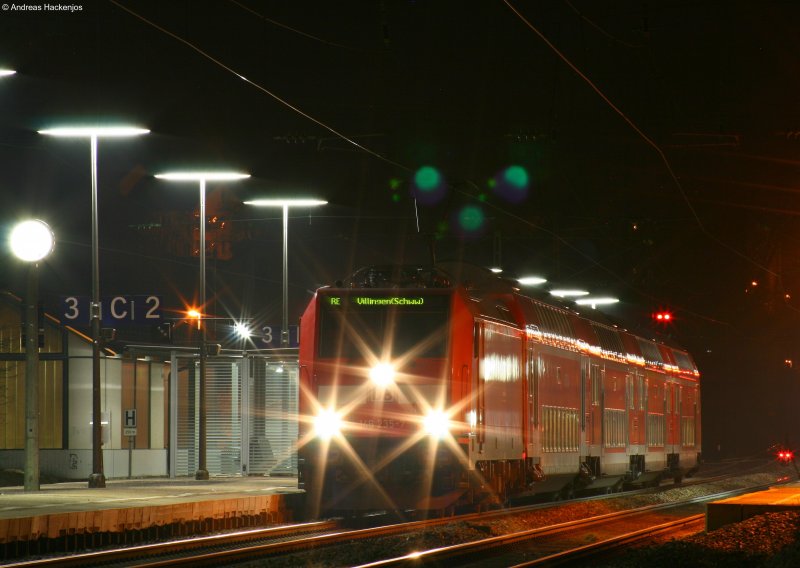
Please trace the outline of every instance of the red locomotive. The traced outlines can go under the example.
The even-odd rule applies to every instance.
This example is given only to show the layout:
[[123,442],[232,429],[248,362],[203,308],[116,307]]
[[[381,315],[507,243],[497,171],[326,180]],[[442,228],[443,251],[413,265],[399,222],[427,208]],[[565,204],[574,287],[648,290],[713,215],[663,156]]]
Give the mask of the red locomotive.
[[485,506],[527,496],[568,497],[578,492],[611,492],[628,483],[657,483],[665,474],[678,478],[698,468],[701,450],[699,373],[688,352],[638,336],[553,303],[522,295],[516,287],[486,270],[454,264],[434,268],[372,267],[359,271],[347,283],[319,289],[302,317],[300,334],[299,483],[306,490],[307,509],[312,516],[328,513],[446,509],[464,505]]

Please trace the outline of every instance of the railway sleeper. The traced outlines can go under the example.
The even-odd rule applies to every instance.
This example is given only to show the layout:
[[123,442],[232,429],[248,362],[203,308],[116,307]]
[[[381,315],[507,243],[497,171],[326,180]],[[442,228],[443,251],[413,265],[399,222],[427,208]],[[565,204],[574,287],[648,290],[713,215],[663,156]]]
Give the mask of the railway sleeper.
[[0,544],[0,560],[11,561],[37,555],[79,553],[121,544],[132,545],[149,543],[177,537],[184,537],[207,534],[230,529],[263,526],[270,520],[263,513],[254,515],[240,515],[233,517],[207,518],[145,527],[129,528],[118,531],[88,532],[62,531],[61,536],[49,538],[44,536],[33,539],[18,539]]

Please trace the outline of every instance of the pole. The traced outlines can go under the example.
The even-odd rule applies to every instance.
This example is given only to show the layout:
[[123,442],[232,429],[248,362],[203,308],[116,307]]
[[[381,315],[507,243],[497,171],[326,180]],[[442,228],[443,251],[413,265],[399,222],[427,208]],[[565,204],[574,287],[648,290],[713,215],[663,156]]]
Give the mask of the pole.
[[97,135],[91,135],[91,181],[92,199],[91,203],[92,233],[91,245],[92,249],[92,300],[90,309],[92,340],[92,459],[93,467],[88,484],[90,488],[102,488],[106,486],[103,466],[102,443],[101,388],[100,365],[100,341],[101,313],[99,283],[98,209],[97,168]]
[[285,203],[283,206],[283,269],[282,314],[281,347],[289,347],[288,317],[288,218],[289,206]]
[[205,240],[206,226],[205,197],[205,179],[200,179],[200,222],[199,245],[200,267],[200,295],[201,307],[198,322],[200,326],[199,385],[199,397],[198,466],[195,476],[195,480],[208,480],[209,476],[206,463],[206,364],[206,327],[203,317],[206,307],[206,284],[205,280],[206,260],[206,244]]
[[24,480],[24,491],[38,491],[40,487],[39,436],[38,379],[39,354],[38,349],[38,263],[31,263],[28,270],[26,301],[25,341],[26,359],[25,390],[26,412],[25,463]]

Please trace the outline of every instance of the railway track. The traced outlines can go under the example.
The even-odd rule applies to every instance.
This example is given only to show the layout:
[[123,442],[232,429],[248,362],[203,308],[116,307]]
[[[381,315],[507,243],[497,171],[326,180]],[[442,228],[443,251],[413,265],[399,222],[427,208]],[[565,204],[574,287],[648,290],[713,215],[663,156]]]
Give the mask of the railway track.
[[701,531],[706,518],[702,508],[706,501],[732,496],[743,491],[730,491],[685,502],[656,505],[507,534],[470,542],[411,553],[403,556],[362,564],[357,568],[372,568],[396,566],[425,565],[475,567],[489,568],[496,567],[552,565],[587,561],[633,543],[652,539],[656,536],[679,530],[685,531],[688,525]]
[[[255,558],[269,557],[271,563],[295,555],[324,550],[333,557],[338,545],[355,542],[373,543],[383,539],[402,539],[402,535],[418,534],[448,525],[482,525],[525,514],[536,514],[543,509],[553,509],[553,503],[530,506],[354,530],[348,529],[336,520],[244,531],[60,557],[34,560],[4,565],[17,568],[32,566],[130,566],[227,565]],[[486,566],[487,550],[494,554],[502,550],[519,548],[522,542],[533,540],[543,546],[546,539],[557,543],[557,535],[587,547],[580,554],[592,554],[590,545],[618,537],[624,534],[646,530],[638,525],[626,532],[623,528],[637,518],[655,518],[645,525],[662,525],[674,519],[678,507],[696,507],[680,517],[699,515],[704,502],[734,494],[760,489],[755,487],[701,497],[693,503],[666,504],[641,508],[635,511],[622,511],[607,515],[502,535],[455,546],[445,552],[444,547],[416,552],[413,556],[396,556],[373,565],[401,565],[412,560],[418,564],[421,560],[439,563],[441,555],[447,555],[447,565],[455,564],[458,557],[469,566],[470,556],[477,554],[481,557],[481,566]],[[613,525],[624,527],[614,534],[600,535],[598,527],[609,527]],[[560,561],[569,558],[568,554],[556,547],[537,555],[564,555]],[[610,499],[653,493],[653,489],[618,494]],[[522,555],[512,562],[506,557],[498,565],[513,565],[516,561],[527,562],[533,557]],[[609,497],[594,497],[571,502],[601,502]],[[364,556],[358,561],[346,561],[341,564],[356,564],[371,556]],[[391,546],[383,550],[385,556],[391,556]],[[731,476],[718,476],[717,481]],[[712,483],[708,478],[700,483]],[[692,485],[684,482],[681,488]],[[285,565],[292,566],[291,559]]]

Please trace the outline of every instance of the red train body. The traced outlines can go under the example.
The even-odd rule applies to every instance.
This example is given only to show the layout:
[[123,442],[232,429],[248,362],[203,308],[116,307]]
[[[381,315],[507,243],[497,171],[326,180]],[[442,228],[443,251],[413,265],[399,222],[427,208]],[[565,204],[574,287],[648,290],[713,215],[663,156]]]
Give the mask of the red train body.
[[699,373],[688,352],[640,337],[555,304],[522,295],[511,284],[486,271],[453,265],[446,270],[403,267],[364,269],[345,285],[319,289],[302,317],[300,334],[299,483],[306,491],[309,514],[379,510],[432,509],[503,502],[528,495],[569,496],[578,491],[612,491],[627,483],[654,481],[667,474],[679,478],[698,467],[701,452]]

